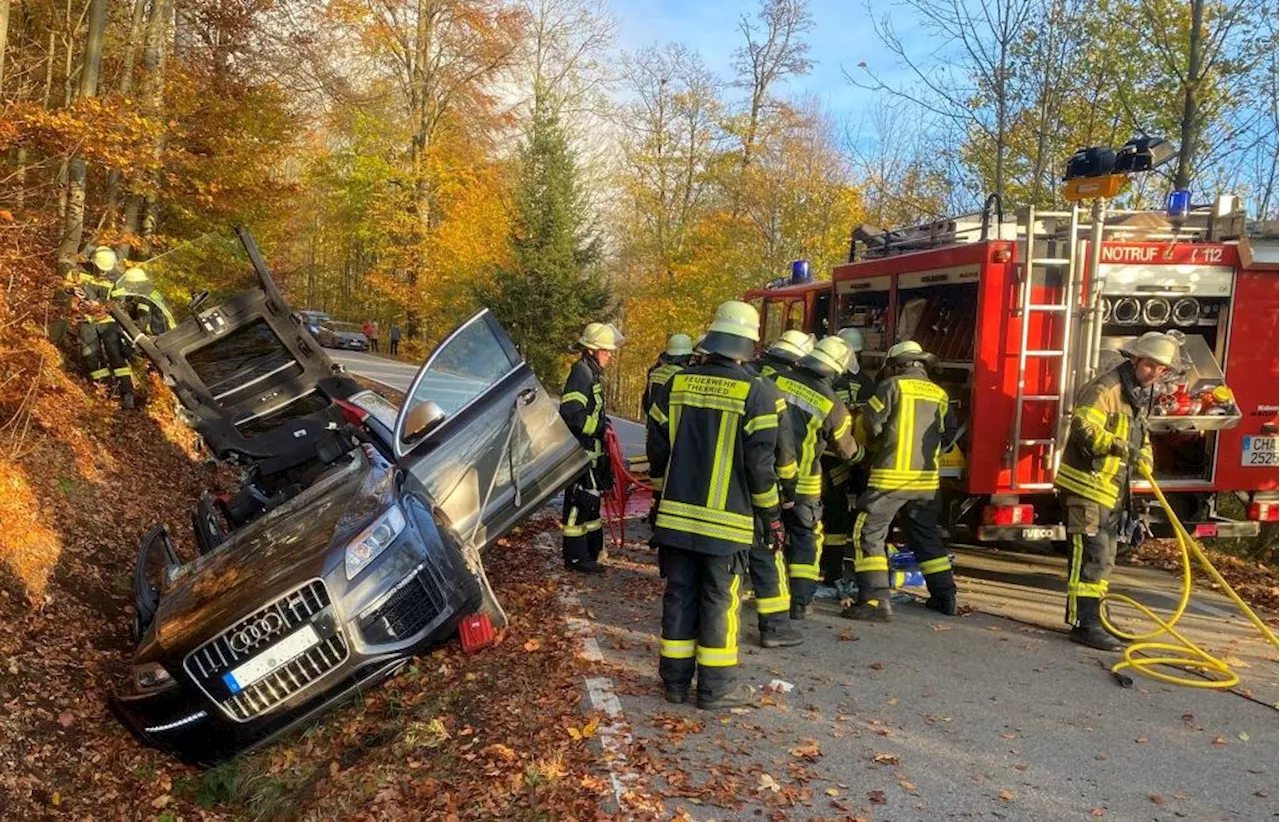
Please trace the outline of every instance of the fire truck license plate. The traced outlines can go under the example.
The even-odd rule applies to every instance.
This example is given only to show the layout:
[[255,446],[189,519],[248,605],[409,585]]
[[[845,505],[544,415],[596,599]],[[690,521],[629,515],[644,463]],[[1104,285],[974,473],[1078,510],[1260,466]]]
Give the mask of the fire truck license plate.
[[1275,466],[1280,465],[1280,450],[1277,445],[1280,441],[1280,437],[1272,436],[1244,436],[1242,443],[1242,453],[1241,464],[1245,466]]

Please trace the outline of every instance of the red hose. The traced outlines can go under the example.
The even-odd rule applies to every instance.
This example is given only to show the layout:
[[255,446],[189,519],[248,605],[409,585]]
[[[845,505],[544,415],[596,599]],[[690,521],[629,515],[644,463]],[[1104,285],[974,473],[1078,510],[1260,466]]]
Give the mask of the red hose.
[[639,497],[652,495],[652,487],[631,473],[629,464],[624,456],[618,439],[611,425],[605,430],[604,445],[605,453],[609,461],[613,478],[613,487],[602,495],[603,506],[611,540],[616,547],[621,547],[625,540],[625,526],[629,499],[635,494]]

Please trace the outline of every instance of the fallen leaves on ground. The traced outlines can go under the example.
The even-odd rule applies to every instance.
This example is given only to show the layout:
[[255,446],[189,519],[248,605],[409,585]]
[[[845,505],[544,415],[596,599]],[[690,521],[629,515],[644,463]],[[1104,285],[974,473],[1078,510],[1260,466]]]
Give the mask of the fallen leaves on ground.
[[[1275,613],[1279,596],[1276,567],[1243,559],[1203,545],[1203,549],[1216,569],[1246,602],[1255,607],[1260,607]],[[1153,539],[1144,541],[1128,558],[1133,565],[1157,568],[1180,574],[1182,566],[1181,551],[1175,539]],[[1210,587],[1218,587],[1198,562],[1193,558],[1193,573],[1197,583]]]

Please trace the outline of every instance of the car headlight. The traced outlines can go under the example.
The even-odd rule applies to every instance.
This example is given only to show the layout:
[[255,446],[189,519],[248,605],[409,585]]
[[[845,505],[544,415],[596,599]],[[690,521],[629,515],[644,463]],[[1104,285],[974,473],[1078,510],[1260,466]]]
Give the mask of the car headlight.
[[133,683],[138,692],[151,692],[161,690],[173,685],[173,679],[164,667],[158,663],[153,662],[132,665],[132,672]]
[[383,552],[399,535],[405,527],[406,522],[404,514],[398,505],[393,505],[375,520],[348,545],[345,554],[346,579],[351,580]]

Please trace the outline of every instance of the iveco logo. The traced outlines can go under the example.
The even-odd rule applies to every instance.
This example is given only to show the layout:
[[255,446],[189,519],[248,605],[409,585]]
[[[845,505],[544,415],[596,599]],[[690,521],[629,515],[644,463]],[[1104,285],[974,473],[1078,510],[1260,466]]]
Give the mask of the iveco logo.
[[244,653],[285,628],[285,620],[279,613],[270,612],[255,620],[233,634],[229,642],[231,649],[237,653]]

